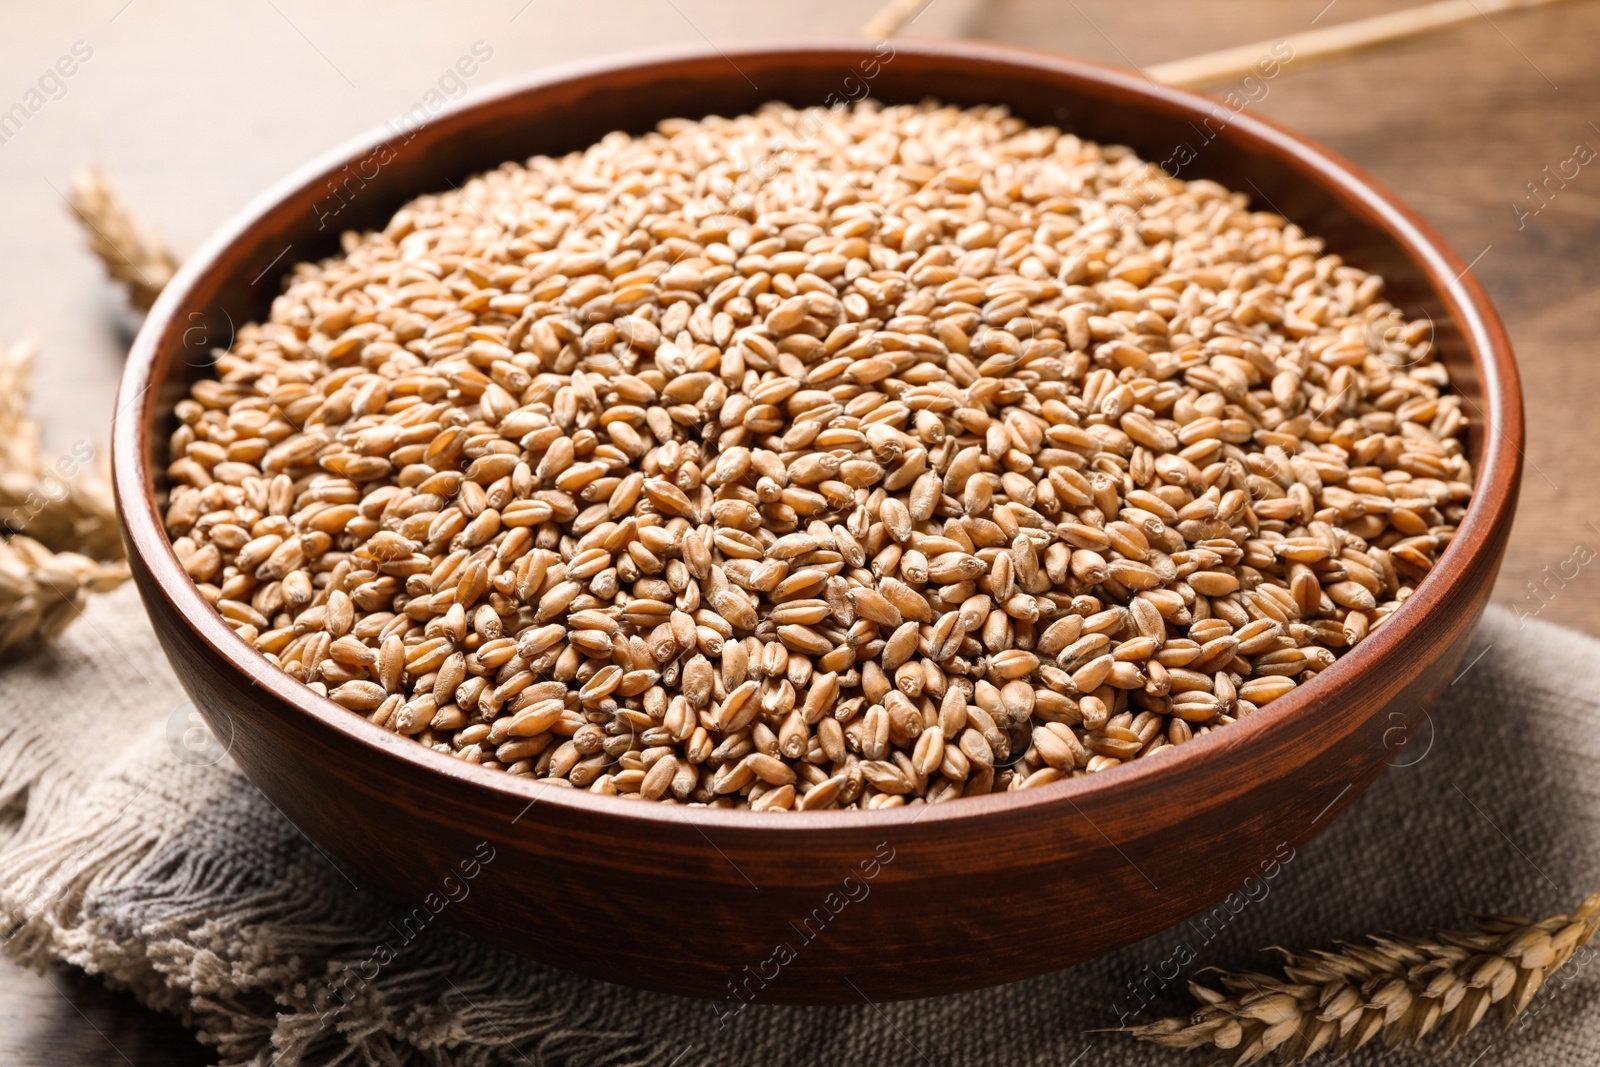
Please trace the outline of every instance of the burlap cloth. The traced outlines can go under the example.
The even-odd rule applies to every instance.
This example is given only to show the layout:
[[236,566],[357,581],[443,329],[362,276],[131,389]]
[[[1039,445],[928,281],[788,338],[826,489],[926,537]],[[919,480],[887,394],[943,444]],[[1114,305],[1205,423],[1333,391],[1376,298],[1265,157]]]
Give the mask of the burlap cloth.
[[[197,729],[130,587],[97,600],[57,646],[0,670],[0,932],[7,954],[31,966],[61,959],[180,1017],[230,1065],[729,1065],[1203,1065],[1203,1054],[1166,1051],[1093,1029],[1191,1010],[1181,982],[1151,978],[1194,951],[1185,976],[1204,965],[1259,966],[1261,945],[1312,947],[1381,930],[1420,932],[1463,919],[1464,909],[1548,913],[1567,911],[1600,883],[1600,642],[1560,629],[1491,612],[1468,655],[1473,661],[1412,744],[1395,746],[1391,768],[1363,800],[1266,880],[1211,913],[1098,961],[1011,986],[936,1000],[823,1009],[754,1004],[721,1025],[710,1002],[649,994],[583,979],[494,950],[435,923],[371,983],[344,983],[344,1001],[329,986],[393,934],[388,923],[406,912],[306,840]],[[1510,1033],[1488,1022],[1451,1053],[1362,1051],[1349,1063],[1584,1066],[1600,1065],[1600,972],[1589,949],[1554,978]]]

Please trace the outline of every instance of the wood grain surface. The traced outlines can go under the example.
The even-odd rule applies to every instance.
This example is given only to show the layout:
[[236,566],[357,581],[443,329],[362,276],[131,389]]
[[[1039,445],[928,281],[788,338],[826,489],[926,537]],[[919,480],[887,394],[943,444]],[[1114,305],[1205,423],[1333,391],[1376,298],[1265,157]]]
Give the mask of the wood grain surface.
[[[45,343],[37,405],[56,448],[83,437],[102,445],[125,333],[116,306],[66,218],[59,196],[76,165],[107,164],[132,200],[185,251],[269,182],[334,142],[402,111],[475,37],[493,41],[501,76],[568,58],[651,44],[846,31],[862,18],[860,4],[765,4],[759,14],[734,3],[645,0],[616,6],[602,17],[541,2],[519,15],[524,0],[439,6],[412,2],[322,10],[301,2],[241,10],[143,0],[103,0],[94,4],[6,11],[0,42],[0,97],[10,104],[77,38],[94,44],[96,59],[19,136],[0,146],[0,226],[11,254],[0,260],[0,333],[40,333]],[[1589,408],[1600,378],[1586,327],[1600,300],[1589,284],[1599,266],[1600,179],[1585,168],[1520,227],[1511,202],[1529,204],[1525,182],[1544,180],[1582,141],[1600,147],[1599,5],[1575,3],[1471,24],[1319,66],[1290,64],[1252,107],[1336,149],[1397,190],[1471,260],[1510,329],[1521,363],[1530,422],[1522,506],[1496,598],[1550,620],[1600,633],[1600,601],[1590,568],[1562,586],[1553,577],[1581,542],[1600,548],[1600,475],[1584,453],[1594,434]],[[1018,0],[939,0],[911,32],[958,33],[1141,66],[1392,8],[1372,0],[1300,0],[1274,5],[1227,0],[1208,3]],[[208,1063],[205,1053],[176,1024],[65,970],[43,978],[0,963],[0,1062],[32,1065]],[[1525,587],[1537,577],[1545,582],[1542,600]]]

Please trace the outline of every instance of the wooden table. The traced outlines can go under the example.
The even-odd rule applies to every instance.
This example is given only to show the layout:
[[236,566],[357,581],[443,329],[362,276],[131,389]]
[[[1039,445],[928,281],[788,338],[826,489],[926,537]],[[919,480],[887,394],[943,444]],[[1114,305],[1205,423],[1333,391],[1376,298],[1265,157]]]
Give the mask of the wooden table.
[[[0,149],[0,226],[10,253],[0,263],[0,335],[40,334],[44,344],[36,396],[50,446],[63,450],[82,438],[101,447],[128,323],[65,216],[59,195],[77,166],[104,163],[136,206],[182,250],[191,248],[249,197],[316,152],[405,110],[477,39],[496,49],[481,82],[580,56],[665,44],[849,33],[871,6],[842,0],[748,7],[729,0],[636,0],[608,5],[604,20],[548,0],[385,5],[383,10],[284,1],[245,6],[100,0],[88,11],[39,6],[7,15],[0,41],[0,107],[7,106],[78,39],[95,50],[59,100],[52,100]],[[1553,579],[1564,562],[1600,551],[1600,468],[1584,450],[1596,437],[1600,371],[1587,315],[1600,313],[1600,292],[1588,282],[1600,273],[1600,168],[1586,167],[1534,215],[1519,217],[1512,203],[1539,206],[1525,191],[1585,143],[1600,149],[1600,3],[1573,3],[1476,21],[1356,56],[1289,63],[1252,109],[1310,135],[1361,165],[1419,209],[1475,267],[1508,324],[1523,370],[1530,424],[1521,512],[1496,598],[1531,615],[1600,634],[1600,565]],[[1389,10],[1375,0],[1301,0],[1270,5],[1235,0],[1130,4],[1121,0],[936,0],[914,32],[984,38],[1140,66]],[[0,1063],[80,1067],[202,1064],[207,1052],[175,1023],[65,967],[40,977],[0,963]]]

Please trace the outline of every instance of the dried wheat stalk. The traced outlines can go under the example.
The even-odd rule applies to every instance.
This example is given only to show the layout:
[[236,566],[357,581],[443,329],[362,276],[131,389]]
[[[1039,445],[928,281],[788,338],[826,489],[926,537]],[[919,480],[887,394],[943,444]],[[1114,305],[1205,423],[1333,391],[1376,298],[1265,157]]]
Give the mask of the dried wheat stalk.
[[27,342],[13,345],[0,344],[0,534],[9,535],[24,533],[54,550],[80,552],[99,559],[119,559],[123,553],[108,481],[95,467],[95,449],[85,441],[47,467],[40,458],[38,425],[26,414],[34,348]]
[[[80,610],[88,593],[112,590],[128,577],[108,480],[97,470],[94,446],[83,441],[48,466],[41,460],[39,428],[27,413],[34,346],[28,343],[0,344],[0,656],[36,639],[56,636]],[[91,246],[114,278],[126,285],[134,306],[147,310],[178,265],[159,237],[133,217],[102,174],[83,173],[75,181],[70,204],[89,234]]]
[[[1214,84],[1250,74],[1263,57],[1287,42],[1296,61],[1340,55],[1404,39],[1455,24],[1488,18],[1489,14],[1560,2],[1556,0],[1442,0],[1340,24],[1313,28],[1275,40],[1271,39],[1208,52],[1143,68],[1140,73],[1153,82],[1186,87]],[[932,5],[928,0],[887,0],[858,31],[869,40],[883,40],[892,37]]]
[[91,249],[104,265],[109,275],[125,287],[131,304],[140,311],[148,310],[181,263],[157,233],[134,215],[112,186],[103,171],[81,171],[75,176],[70,199],[72,210],[84,227]]
[[1339,1057],[1381,1036],[1389,1048],[1417,1044],[1430,1034],[1441,1033],[1448,1049],[1476,1027],[1494,1005],[1505,1027],[1531,1004],[1542,983],[1593,937],[1600,920],[1600,892],[1588,896],[1573,913],[1537,921],[1515,916],[1482,916],[1475,931],[1443,931],[1432,937],[1371,936],[1369,945],[1340,943],[1338,949],[1301,954],[1279,949],[1287,959],[1281,974],[1219,972],[1225,993],[1191,982],[1190,991],[1204,1005],[1189,1018],[1174,1017],[1122,1030],[1171,1048],[1212,1050],[1210,1064],[1231,1067],[1259,1062],[1276,1051],[1280,1064],[1301,1063],[1322,1050]]
[[882,40],[894,35],[910,21],[920,16],[921,12],[931,5],[928,0],[890,0],[860,28],[860,35],[872,40]]
[[80,609],[87,594],[113,589],[129,576],[125,562],[101,562],[82,552],[116,560],[122,554],[108,485],[88,467],[94,456],[80,448],[48,470],[40,463],[38,426],[27,416],[28,381],[34,351],[30,343],[0,346],[0,524],[6,537],[0,540],[0,656],[37,638],[48,638],[60,632]]
[[31,537],[15,536],[0,542],[0,656],[36,639],[57,636],[81,609],[88,593],[110,591],[129,577],[126,562],[104,563],[74,552],[54,553]]
[[1335,56],[1401,40],[1437,29],[1482,18],[1488,20],[1490,14],[1552,3],[1559,0],[1440,0],[1339,24],[1309,29],[1280,39],[1260,41],[1147,67],[1142,72],[1152,81],[1170,85],[1193,86],[1212,84],[1250,75],[1262,58],[1286,43],[1298,64],[1313,59]]
[[39,464],[39,428],[27,415],[28,387],[35,351],[34,343],[26,341],[10,345],[0,343],[0,472],[23,471],[37,471]]

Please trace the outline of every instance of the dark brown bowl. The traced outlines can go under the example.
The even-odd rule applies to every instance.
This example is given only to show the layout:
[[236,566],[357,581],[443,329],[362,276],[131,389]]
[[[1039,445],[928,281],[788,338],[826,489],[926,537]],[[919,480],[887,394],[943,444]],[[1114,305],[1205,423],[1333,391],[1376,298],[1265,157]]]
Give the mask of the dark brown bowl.
[[[815,1003],[923,997],[1016,980],[1094,957],[1174,924],[1236,889],[1325,827],[1379,775],[1409,727],[1449,682],[1489,595],[1509,532],[1520,478],[1521,398],[1508,340],[1478,283],[1426,223],[1346,162],[1272,124],[1118,70],[991,46],[899,43],[786,47],[613,62],[524,79],[439,115],[406,141],[383,129],[301,170],[252,205],[189,261],[152,310],[128,361],[114,434],[115,486],[135,578],[176,673],[245,773],[310,837],[400,899],[418,905],[472,868],[470,894],[442,910],[441,919],[486,940],[563,968],[646,988],[705,996]],[[541,784],[463,763],[370,724],[270,667],[210,609],[175,559],[159,518],[171,406],[235,324],[263,316],[289,263],[333,252],[339,229],[381,226],[402,202],[508,160],[581,148],[614,128],[642,133],[663,117],[741,113],[773,98],[804,105],[866,92],[878,100],[1005,104],[1027,120],[1126,145],[1157,163],[1194,153],[1180,171],[1252,193],[1360,266],[1386,275],[1390,297],[1410,315],[1433,317],[1437,346],[1468,405],[1477,490],[1453,545],[1390,622],[1312,681],[1248,719],[1154,759],[1052,786],[928,807],[780,815],[632,803]]]

